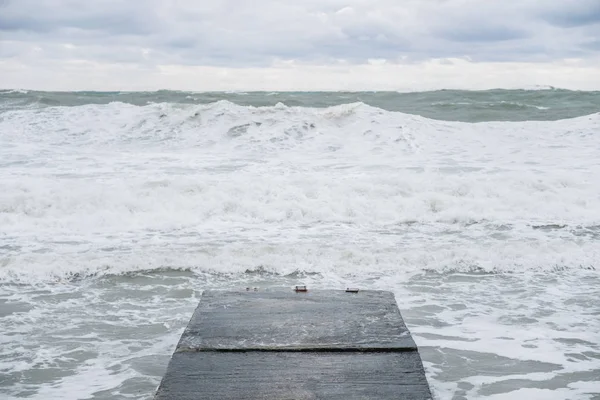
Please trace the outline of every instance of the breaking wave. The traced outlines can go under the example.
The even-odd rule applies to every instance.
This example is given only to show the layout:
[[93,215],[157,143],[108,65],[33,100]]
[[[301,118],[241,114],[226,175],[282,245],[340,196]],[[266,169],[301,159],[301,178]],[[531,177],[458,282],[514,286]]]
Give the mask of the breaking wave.
[[123,103],[11,110],[0,113],[0,177],[3,184],[0,199],[0,282],[49,281],[162,269],[184,269],[198,273],[241,274],[259,267],[280,275],[298,272],[342,276],[357,274],[374,277],[430,271],[506,272],[598,267],[600,212],[600,162],[598,158],[600,113],[561,121],[467,123],[442,121],[380,109],[359,102],[324,108],[289,107],[282,104],[266,107],[240,106],[225,100],[205,105],[161,103],[139,106]]

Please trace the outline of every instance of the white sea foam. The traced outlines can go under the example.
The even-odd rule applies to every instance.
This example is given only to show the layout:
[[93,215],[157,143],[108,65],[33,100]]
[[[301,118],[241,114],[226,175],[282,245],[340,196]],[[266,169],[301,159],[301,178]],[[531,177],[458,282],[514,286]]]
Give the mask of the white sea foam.
[[0,280],[56,280],[77,274],[120,273],[133,270],[163,267],[238,271],[264,264],[281,273],[293,269],[322,272],[324,267],[347,272],[372,269],[373,261],[386,271],[453,270],[514,270],[594,267],[600,250],[600,190],[596,182],[599,175],[600,114],[555,122],[467,123],[433,121],[422,117],[384,111],[358,103],[323,109],[278,106],[259,108],[238,106],[224,101],[202,106],[158,104],[141,107],[119,103],[5,112],[0,118],[0,132],[4,146],[0,150],[2,250],[0,254]]
[[438,106],[470,106],[491,108],[499,106],[509,106],[521,108],[535,108],[539,110],[546,110],[550,109],[549,107],[533,105],[523,103],[519,102],[510,101],[490,102],[476,102],[454,101],[439,101],[431,103],[431,105]]
[[26,94],[30,92],[28,90],[20,89],[12,89],[10,90],[0,90],[0,92],[3,92],[9,94]]

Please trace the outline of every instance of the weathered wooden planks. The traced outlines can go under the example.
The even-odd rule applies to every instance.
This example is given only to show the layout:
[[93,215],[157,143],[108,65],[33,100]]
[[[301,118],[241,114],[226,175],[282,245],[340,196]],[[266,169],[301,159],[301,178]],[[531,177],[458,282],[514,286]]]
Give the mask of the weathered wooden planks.
[[392,293],[379,291],[361,291],[354,293],[321,290],[298,293],[291,291],[277,291],[241,292],[206,291],[182,336],[156,395],[156,400],[221,399],[408,399],[423,400],[431,397],[417,348],[401,317]]

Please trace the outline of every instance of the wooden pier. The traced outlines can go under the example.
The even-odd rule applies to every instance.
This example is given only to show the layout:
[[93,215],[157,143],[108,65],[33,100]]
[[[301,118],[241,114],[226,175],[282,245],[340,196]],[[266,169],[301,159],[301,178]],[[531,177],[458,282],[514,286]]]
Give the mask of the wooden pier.
[[204,291],[200,302],[178,344],[156,394],[155,400],[222,400],[226,399],[247,400],[298,400],[311,399],[338,400],[394,399],[421,400],[430,399],[431,395],[417,347],[403,321],[392,293],[382,291],[288,290],[246,291]]

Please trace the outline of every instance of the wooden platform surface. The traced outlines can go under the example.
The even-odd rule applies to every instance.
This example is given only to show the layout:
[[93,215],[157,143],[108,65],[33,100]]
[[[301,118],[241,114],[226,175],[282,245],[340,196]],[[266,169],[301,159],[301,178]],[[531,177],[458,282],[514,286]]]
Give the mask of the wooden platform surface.
[[313,290],[297,293],[292,290],[250,291],[206,291],[180,340],[156,395],[156,400],[227,399],[262,399],[266,400],[305,399],[404,399],[424,400],[432,398],[417,348],[403,321],[392,293],[381,291],[361,291],[357,293],[329,290]]

